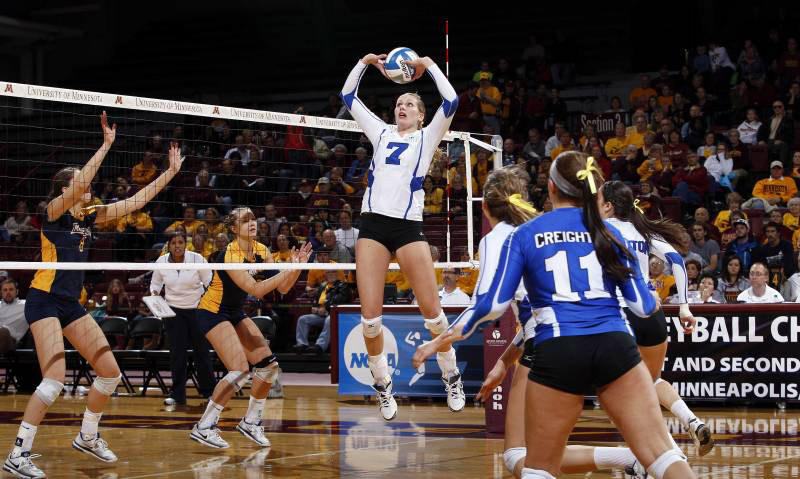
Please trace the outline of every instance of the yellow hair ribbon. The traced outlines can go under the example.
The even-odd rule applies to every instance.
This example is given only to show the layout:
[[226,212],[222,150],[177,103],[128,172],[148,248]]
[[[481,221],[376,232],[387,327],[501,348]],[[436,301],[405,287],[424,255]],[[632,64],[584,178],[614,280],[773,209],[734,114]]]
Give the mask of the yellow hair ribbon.
[[529,203],[522,198],[521,194],[516,193],[508,197],[508,202],[522,209],[534,214],[539,212]]
[[586,168],[578,171],[576,175],[578,180],[583,181],[588,180],[590,188],[592,194],[596,194],[597,192],[594,176],[592,173],[594,171],[600,173],[600,171],[594,164],[594,158],[590,156],[587,160],[586,164]]
[[645,213],[643,209],[639,206],[640,201],[639,199],[635,199],[633,203],[634,208],[640,213],[640,214],[645,215]]

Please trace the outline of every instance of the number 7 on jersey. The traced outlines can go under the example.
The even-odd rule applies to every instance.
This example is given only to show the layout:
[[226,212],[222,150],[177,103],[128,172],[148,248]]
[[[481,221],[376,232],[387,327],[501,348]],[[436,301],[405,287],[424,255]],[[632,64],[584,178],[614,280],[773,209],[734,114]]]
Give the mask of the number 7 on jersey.
[[400,156],[404,151],[408,149],[409,145],[408,143],[393,142],[389,142],[386,146],[387,149],[395,148],[390,155],[386,157],[386,165],[400,165]]

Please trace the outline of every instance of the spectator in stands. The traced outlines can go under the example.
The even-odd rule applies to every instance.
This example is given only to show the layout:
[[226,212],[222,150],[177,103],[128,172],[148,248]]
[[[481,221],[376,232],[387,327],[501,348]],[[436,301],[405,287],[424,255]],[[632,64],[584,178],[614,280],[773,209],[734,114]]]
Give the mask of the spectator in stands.
[[200,254],[204,259],[208,260],[209,257],[214,250],[214,246],[212,242],[209,238],[208,228],[205,224],[201,224],[196,228],[195,233],[189,241],[187,247],[188,251]]
[[734,162],[732,158],[727,155],[727,145],[721,142],[716,145],[714,154],[705,160],[704,165],[710,177],[709,188],[709,193],[713,195],[722,188],[727,192],[733,190],[732,179]]
[[800,79],[792,81],[784,100],[786,115],[795,122],[800,121]]
[[736,128],[740,134],[742,142],[749,145],[754,145],[759,142],[757,136],[762,124],[758,116],[757,110],[753,108],[747,109],[746,119]]
[[750,81],[755,78],[758,78],[766,74],[766,68],[754,45],[747,45],[740,55],[737,64],[738,70],[742,79]]
[[691,250],[693,245],[692,236],[689,232],[684,229],[680,234],[680,248],[678,248],[681,256],[685,263],[690,261],[694,261],[698,262],[702,266],[704,263],[703,258],[699,255]]
[[203,222],[196,220],[196,211],[195,207],[190,205],[185,207],[183,211],[183,219],[174,221],[172,224],[165,229],[164,233],[168,235],[175,233],[178,226],[183,226],[188,236],[191,236],[198,225]]
[[[312,269],[308,271],[306,283],[305,292],[307,296],[313,296],[314,294],[323,283],[325,278],[325,272],[328,270]],[[337,262],[330,260],[330,251],[322,247],[315,251],[315,261],[313,262],[324,264],[332,264]],[[341,281],[345,281],[345,273],[341,270],[337,270],[338,274],[337,278]]]
[[145,186],[154,180],[158,173],[158,169],[154,162],[154,153],[150,150],[145,150],[141,162],[137,163],[132,169],[131,174],[131,179],[133,184],[141,186]]
[[458,107],[451,126],[452,130],[457,131],[465,131],[475,133],[480,133],[483,125],[482,114],[482,107],[481,102],[477,96],[479,85],[478,81],[471,81],[466,90],[459,95],[458,100]]
[[612,178],[618,180],[625,182],[627,184],[634,184],[640,182],[640,177],[638,173],[638,168],[643,160],[643,158],[640,158],[639,151],[635,145],[629,144],[625,150],[625,156],[618,158],[612,162]]
[[[783,218],[784,214],[782,210],[776,208],[769,212],[768,221],[777,225],[779,230],[778,234],[781,239],[785,240],[791,244],[792,235],[794,231],[787,227],[783,223]],[[760,239],[762,244],[768,242],[766,237],[765,232]]]
[[547,185],[549,176],[547,172],[541,172],[537,174],[535,183],[531,184],[529,188],[529,197],[531,202],[537,209],[541,209],[543,201],[548,195]]
[[227,229],[224,224],[221,220],[218,210],[214,207],[210,207],[205,210],[204,218],[204,222],[208,228],[208,232],[211,238],[215,236],[220,233],[225,233]]
[[250,145],[246,143],[243,135],[236,135],[234,142],[234,146],[227,151],[224,156],[225,159],[236,159],[233,153],[238,153],[238,158],[242,166],[247,166],[251,159],[256,159],[259,157],[251,158],[251,152]]
[[[134,312],[134,308],[121,280],[117,278],[113,278],[109,283],[105,299],[105,311],[107,316],[121,316],[127,318]],[[118,345],[118,349],[123,346],[125,345]]]
[[434,186],[433,180],[430,175],[427,174],[423,182],[423,189],[425,193],[424,202],[424,207],[423,211],[424,215],[438,214],[441,213],[443,204],[443,195],[444,193],[442,189]]
[[454,215],[462,215],[466,214],[467,194],[464,181],[464,176],[460,173],[454,175],[450,185],[451,189],[449,194],[450,202],[450,208],[449,212]]
[[6,277],[0,284],[0,354],[4,354],[15,349],[27,332],[29,327],[24,315],[25,301],[18,298],[18,290],[17,281]]
[[[516,82],[506,76],[506,81],[498,84],[503,90],[501,97],[500,116],[502,125],[501,136],[506,137],[516,138],[519,132],[518,128],[520,124],[522,110],[525,105],[521,103],[521,99],[517,95],[517,89]],[[503,79],[499,75],[498,80]]]
[[669,135],[665,150],[665,155],[669,157],[674,168],[681,168],[685,165],[687,156],[689,149],[687,144],[682,141],[680,134],[677,130],[672,130]]
[[709,237],[708,224],[700,222],[695,222],[692,226],[691,232],[693,240],[689,250],[701,256],[703,266],[700,272],[714,274],[717,272],[720,252],[719,244],[713,239]]
[[[796,272],[785,283],[782,295],[783,295],[786,301],[793,302],[800,302],[800,272]],[[800,263],[800,259],[797,261]],[[800,267],[800,264],[797,266]]]
[[330,250],[330,259],[338,263],[353,263],[353,257],[348,248],[338,241],[336,235],[332,229],[325,229],[322,234],[324,248]]
[[359,229],[352,227],[352,215],[349,211],[343,210],[339,212],[339,228],[334,231],[337,242],[345,247],[354,255],[356,241],[357,241],[359,233]]
[[547,113],[549,118],[559,120],[565,120],[567,116],[567,106],[565,101],[560,96],[560,90],[554,87],[550,89],[550,96],[547,103]]
[[642,108],[646,106],[648,101],[651,96],[656,96],[657,92],[651,87],[649,74],[642,74],[639,78],[639,86],[632,90],[629,95],[629,104],[631,109]]
[[778,79],[781,86],[785,87],[792,81],[796,80],[800,75],[800,52],[797,47],[797,42],[795,38],[791,37],[787,39],[787,49],[777,58],[777,69]]
[[741,210],[741,205],[743,200],[740,194],[736,192],[731,192],[726,195],[726,201],[727,209],[719,211],[713,223],[714,226],[721,232],[723,232],[731,226],[730,220],[731,212]]
[[346,197],[354,194],[355,190],[352,186],[345,182],[343,178],[343,169],[337,166],[332,168],[329,174],[330,184],[330,192],[341,197]]
[[750,269],[749,276],[751,286],[738,295],[737,301],[747,303],[780,303],[785,301],[780,293],[767,284],[769,273],[768,268],[763,263],[755,262]]
[[8,241],[18,235],[24,236],[26,232],[35,231],[31,224],[32,217],[28,213],[28,208],[27,203],[23,200],[21,200],[16,203],[14,214],[9,216],[3,224],[2,230],[0,230],[0,235],[4,241]]
[[626,111],[622,106],[621,98],[617,96],[613,96],[610,101],[609,108],[604,112],[609,113],[622,113]]
[[[472,295],[476,286],[480,270],[476,268],[464,268],[459,271],[457,281],[456,279],[457,285],[466,295]],[[467,248],[461,249],[459,260],[462,262],[469,262],[470,259]],[[480,261],[480,258],[476,255],[475,259]]]
[[726,250],[732,241],[736,240],[736,230],[733,225],[736,220],[743,219],[747,220],[742,210],[734,210],[736,211],[731,211],[728,222],[729,224],[727,228],[721,231],[720,240],[720,245],[721,249]]
[[311,196],[308,201],[308,215],[313,215],[320,210],[328,210],[332,209],[337,210],[341,208],[342,200],[332,193],[330,188],[331,184],[331,180],[327,177],[324,176],[318,179],[316,190]]
[[479,72],[478,76],[479,86],[476,94],[481,106],[482,117],[485,124],[492,127],[496,133],[499,133],[501,127],[499,117],[502,97],[499,89],[491,84],[491,72]]
[[691,260],[685,261],[685,265],[687,278],[687,291],[697,291],[699,285],[699,281],[702,264],[701,262],[694,259],[689,259]]
[[370,160],[367,149],[363,147],[358,147],[355,151],[355,158],[348,168],[345,180],[355,186],[356,191],[361,191],[365,189],[366,181],[366,177],[370,164]]
[[556,121],[554,124],[554,132],[552,136],[548,138],[545,144],[545,156],[552,159],[552,150],[561,144],[560,140],[561,134],[565,129],[565,123],[562,121]]
[[594,161],[600,169],[602,173],[604,178],[611,178],[612,170],[612,165],[610,161],[606,157],[604,153],[601,144],[596,144],[591,145],[587,153],[596,160]]
[[442,286],[439,292],[440,303],[444,306],[449,305],[469,305],[471,301],[470,296],[461,290],[458,285],[458,281],[461,275],[455,268],[447,268],[442,271]]
[[[770,205],[778,205],[785,204],[791,198],[796,195],[798,190],[796,184],[792,178],[783,177],[783,164],[780,160],[771,161],[770,168],[770,177],[765,179],[759,180],[755,185],[752,193],[754,198],[760,199],[765,201]],[[765,205],[763,209],[772,210]]]
[[662,170],[664,166],[662,161],[663,157],[663,150],[661,144],[653,144],[649,149],[647,159],[642,162],[637,169],[637,172],[641,181],[648,181],[653,175]]
[[200,206],[200,210],[205,210],[222,202],[222,199],[218,197],[214,190],[210,185],[210,174],[208,170],[202,168],[197,175],[197,185],[193,188],[186,188],[183,194],[185,202],[193,205]]
[[227,232],[222,233],[218,233],[214,238],[214,253],[217,253],[221,251],[224,251],[226,247],[229,243],[230,239]]
[[783,225],[793,231],[797,231],[800,227],[800,198],[796,197],[792,197],[787,203],[788,211],[784,213],[783,218]]
[[770,156],[777,156],[781,163],[789,168],[789,154],[791,146],[794,141],[794,122],[785,115],[784,106],[783,101],[777,100],[772,103],[773,115],[768,122],[761,125],[757,134],[758,143],[769,147]]
[[550,158],[553,159],[557,158],[561,153],[575,149],[576,147],[571,134],[568,130],[565,129],[560,132],[559,140],[559,144],[551,150]]
[[704,224],[708,232],[710,238],[718,240],[720,236],[720,232],[711,222],[710,213],[707,208],[703,207],[698,207],[695,211],[693,216],[694,222],[698,222]]
[[[209,397],[215,386],[212,361],[209,352],[211,348],[195,317],[200,298],[211,281],[213,273],[209,270],[154,270],[149,289],[152,295],[160,295],[163,287],[166,302],[175,313],[175,317],[164,320],[169,341],[172,387],[169,395],[164,402],[168,405],[186,404],[185,386],[187,377],[187,350],[192,346],[195,368],[198,378],[198,392],[204,397]],[[155,263],[206,263],[205,259],[198,254],[186,250],[186,237],[175,233],[168,240],[168,253],[159,257]]]
[[670,295],[670,291],[675,285],[675,280],[673,276],[665,274],[664,262],[655,255],[651,255],[649,261],[649,282],[650,286],[658,295],[662,302],[666,300]]
[[704,160],[716,154],[716,147],[717,143],[715,134],[712,132],[707,132],[704,138],[704,144],[697,148],[697,152],[698,156]]
[[740,293],[750,287],[750,282],[743,270],[741,260],[738,256],[734,254],[726,255],[725,259],[717,287],[718,291],[724,296],[727,302],[734,302]]
[[661,209],[661,200],[658,195],[654,193],[653,185],[650,182],[644,181],[639,184],[639,192],[636,196],[639,208],[643,211],[645,216],[650,219],[660,219],[663,215]]
[[699,164],[698,157],[694,152],[687,153],[687,165],[677,170],[672,180],[674,188],[673,195],[680,197],[683,202],[695,206],[703,203],[703,198],[709,187],[709,181],[706,169]]
[[726,303],[726,300],[723,294],[717,289],[719,284],[717,276],[705,273],[707,274],[701,274],[698,289],[700,295],[699,302],[707,304],[717,304]]
[[[311,309],[311,314],[302,315],[298,318],[296,332],[296,344],[294,349],[298,354],[308,351],[315,354],[321,354],[328,349],[330,341],[330,320],[329,309],[331,304],[339,304],[345,300],[333,297],[343,283],[339,278],[340,270],[325,270],[325,281],[317,290],[315,304]],[[308,340],[310,328],[322,326],[322,330],[314,346],[309,348]]]
[[632,144],[639,148],[643,148],[645,144],[645,134],[650,131],[647,124],[647,118],[644,112],[638,110],[633,116],[633,120],[634,126],[628,128],[626,132],[627,144]]
[[736,238],[727,246],[726,255],[737,255],[740,259],[743,271],[748,271],[753,261],[752,252],[758,245],[756,241],[751,234],[747,220],[743,219],[738,219],[733,221],[733,227],[735,230]]
[[762,263],[767,266],[769,273],[768,281],[773,287],[780,288],[784,281],[795,273],[796,262],[790,242],[781,238],[780,233],[780,225],[776,223],[771,222],[766,224],[764,228],[766,239],[766,243],[759,246],[754,249],[752,254],[754,263]]
[[140,256],[142,252],[152,244],[153,223],[148,213],[143,209],[139,209],[118,219],[116,229],[117,233],[114,250],[117,261],[133,261]]
[[216,194],[222,199],[221,206],[226,214],[233,203],[238,197],[239,192],[242,188],[242,180],[240,175],[236,172],[234,159],[224,159],[221,164],[222,171],[214,176],[211,183],[214,187]]
[[290,248],[289,243],[288,237],[284,234],[279,234],[276,239],[276,243],[277,249],[272,252],[273,261],[277,263],[284,263],[291,262],[291,258],[292,252]]
[[259,219],[258,222],[266,224],[269,232],[269,236],[273,237],[277,235],[280,224],[283,222],[281,218],[278,218],[277,214],[277,210],[274,204],[269,203],[264,206],[264,217]]
[[307,179],[302,179],[298,185],[296,191],[290,194],[289,199],[289,216],[294,219],[299,219],[303,221],[314,214],[309,212],[309,203],[313,194],[311,181],[310,183]]
[[289,249],[297,248],[300,247],[300,244],[296,237],[292,233],[291,227],[288,222],[284,222],[279,225],[278,231],[276,237],[277,241],[277,235],[284,235],[288,241],[288,245]]
[[625,149],[628,145],[626,132],[626,128],[623,122],[616,122],[615,129],[615,135],[607,140],[605,144],[605,151],[608,157],[612,161],[624,156]]
[[542,140],[540,131],[536,128],[532,128],[528,130],[528,140],[523,147],[523,155],[530,162],[538,164],[541,159],[545,157],[545,142]]
[[[271,249],[272,247],[272,239],[273,237],[270,233],[269,227],[266,223],[262,222],[263,223],[258,223],[258,227],[256,237],[256,241],[263,244]],[[213,250],[213,243],[212,245],[212,252]]]
[[752,168],[749,159],[749,147],[740,141],[740,132],[734,128],[728,131],[728,138],[729,142],[726,148],[727,154],[733,161],[732,171],[729,177],[732,186],[735,191],[741,180],[746,179],[749,175],[748,171]]

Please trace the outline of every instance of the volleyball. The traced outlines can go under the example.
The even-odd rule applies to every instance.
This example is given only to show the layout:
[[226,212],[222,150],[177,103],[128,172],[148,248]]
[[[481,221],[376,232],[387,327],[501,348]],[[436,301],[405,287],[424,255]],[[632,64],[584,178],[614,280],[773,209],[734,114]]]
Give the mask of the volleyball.
[[418,59],[418,54],[409,48],[403,47],[399,47],[392,50],[387,57],[384,66],[387,76],[396,83],[403,84],[411,82],[415,74],[415,69],[406,63]]

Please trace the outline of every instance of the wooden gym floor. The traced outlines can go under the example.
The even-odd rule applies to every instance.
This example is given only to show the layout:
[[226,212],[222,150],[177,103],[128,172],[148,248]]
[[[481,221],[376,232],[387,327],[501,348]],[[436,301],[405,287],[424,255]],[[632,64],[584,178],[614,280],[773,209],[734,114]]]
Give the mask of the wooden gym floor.
[[[189,399],[189,406],[167,411],[158,397],[113,397],[100,425],[102,433],[121,460],[114,464],[104,464],[72,449],[70,443],[79,430],[85,397],[62,397],[55,403],[38,432],[33,450],[36,464],[52,478],[142,479],[147,478],[244,479],[289,478],[443,478],[511,478],[502,465],[502,439],[487,438],[483,428],[483,408],[469,406],[460,414],[452,414],[443,403],[401,402],[398,417],[389,424],[378,418],[376,405],[355,397],[349,400],[337,398],[333,387],[284,386],[285,399],[268,399],[264,424],[273,446],[261,450],[232,429],[247,407],[247,399],[233,399],[220,422],[224,438],[232,444],[229,450],[216,450],[199,445],[188,438],[190,428],[202,412],[201,399]],[[794,410],[731,408],[696,409],[714,431],[718,446],[705,458],[698,458],[686,435],[679,432],[678,422],[667,412],[664,416],[700,479],[747,478],[800,478],[800,411]],[[575,443],[594,445],[619,445],[621,439],[602,411],[587,409],[570,439]],[[11,447],[28,395],[0,395],[0,451],[4,454]],[[624,478],[619,471],[561,477]]]

